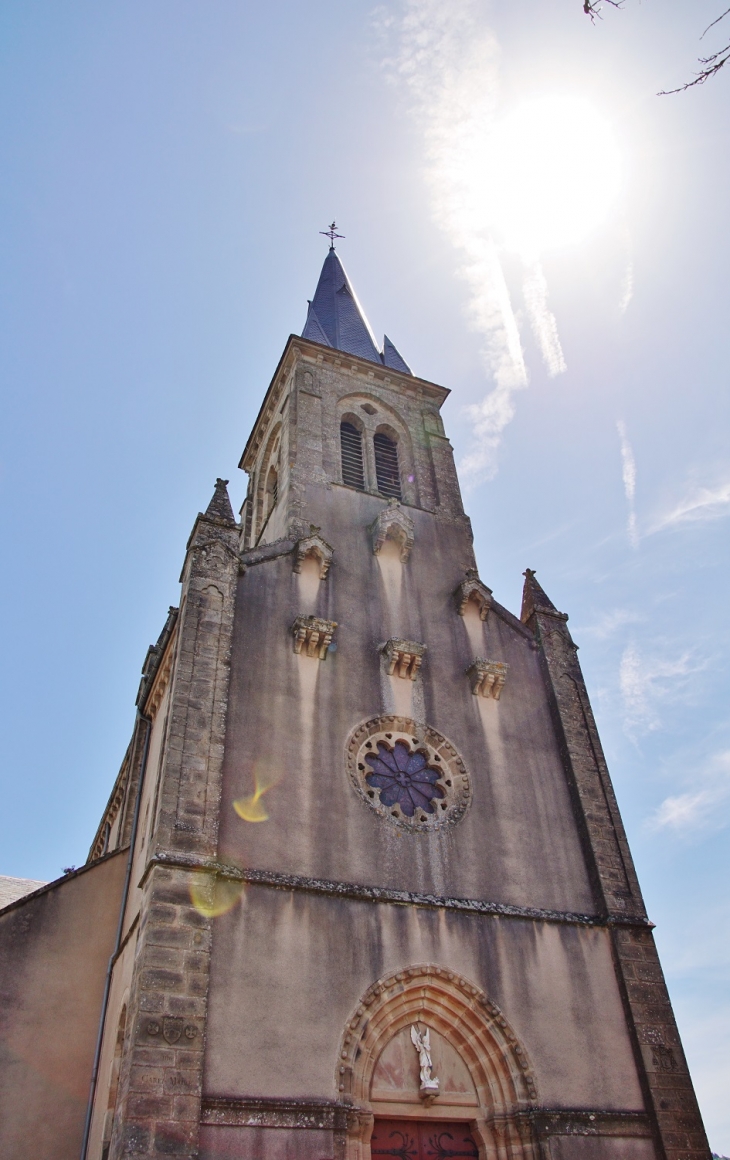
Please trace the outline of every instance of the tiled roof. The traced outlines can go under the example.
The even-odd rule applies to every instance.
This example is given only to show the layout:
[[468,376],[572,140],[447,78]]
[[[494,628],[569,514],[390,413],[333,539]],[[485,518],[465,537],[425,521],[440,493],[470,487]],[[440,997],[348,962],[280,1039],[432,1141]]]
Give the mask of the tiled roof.
[[0,909],[5,907],[45,885],[45,882],[5,876],[0,876]]

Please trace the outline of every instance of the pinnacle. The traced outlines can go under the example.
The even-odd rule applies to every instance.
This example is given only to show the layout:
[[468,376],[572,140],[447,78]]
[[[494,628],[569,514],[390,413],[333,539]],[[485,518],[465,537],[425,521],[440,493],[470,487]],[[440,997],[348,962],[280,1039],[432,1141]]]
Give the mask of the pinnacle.
[[385,334],[383,353],[381,357],[385,366],[405,373],[412,374],[412,371],[388,336]]
[[227,490],[227,485],[229,481],[218,478],[216,481],[214,493],[204,515],[219,520],[227,523],[235,524],[235,518]]
[[534,570],[527,568],[524,573],[525,579],[523,590],[521,617],[522,623],[527,623],[534,613],[539,612],[550,614],[567,620],[567,615],[558,611],[538,582]]

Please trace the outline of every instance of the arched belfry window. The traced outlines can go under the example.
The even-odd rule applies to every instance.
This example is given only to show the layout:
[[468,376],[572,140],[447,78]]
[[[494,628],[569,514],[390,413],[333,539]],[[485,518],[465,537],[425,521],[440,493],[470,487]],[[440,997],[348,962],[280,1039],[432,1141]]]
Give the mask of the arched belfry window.
[[341,455],[342,463],[342,480],[345,485],[361,490],[365,488],[364,474],[362,436],[361,431],[350,422],[343,420],[340,426]]
[[384,432],[377,432],[373,438],[375,461],[377,488],[380,493],[386,496],[402,499],[401,483],[399,469],[397,443]]

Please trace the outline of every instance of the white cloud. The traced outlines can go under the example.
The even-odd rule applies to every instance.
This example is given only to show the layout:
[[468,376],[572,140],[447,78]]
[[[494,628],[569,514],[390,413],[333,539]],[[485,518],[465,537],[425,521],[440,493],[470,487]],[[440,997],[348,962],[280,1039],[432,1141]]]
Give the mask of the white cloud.
[[632,447],[628,439],[625,422],[618,420],[617,425],[620,440],[622,464],[622,476],[625,494],[628,506],[627,531],[629,542],[634,549],[638,548],[639,538],[635,506],[636,480],[636,465]]
[[[482,5],[473,0],[403,0],[399,18],[382,8],[376,13],[382,29],[397,40],[386,66],[408,93],[411,109],[423,135],[434,218],[461,255],[459,273],[469,286],[471,323],[483,337],[482,356],[485,369],[494,384],[493,390],[468,410],[473,423],[473,442],[460,468],[468,480],[492,477],[496,471],[496,455],[504,429],[515,414],[514,392],[527,387],[528,377],[518,324],[495,238],[491,197],[495,183],[490,167],[489,135],[494,131],[499,85],[499,45],[492,31],[485,23]],[[539,262],[528,263],[523,287],[526,312],[550,376],[566,369],[554,317],[547,306],[547,285]]]
[[724,828],[730,820],[729,810],[721,808],[730,802],[730,749],[714,755],[695,777],[695,784],[692,790],[665,798],[648,822],[652,830],[667,829],[684,832],[691,830],[710,828]]
[[636,613],[627,609],[617,609],[604,612],[595,623],[576,631],[592,636],[600,640],[607,639],[624,626],[630,624],[638,623],[642,618]]
[[659,829],[665,827],[670,827],[676,829],[683,829],[694,826],[705,820],[716,799],[710,791],[704,790],[697,793],[687,793],[665,799],[655,813],[653,820],[653,827]]
[[657,730],[662,724],[660,709],[663,704],[674,700],[685,693],[692,677],[705,667],[704,662],[699,662],[688,652],[675,659],[647,658],[641,655],[635,644],[631,643],[624,650],[619,667],[619,684],[624,703],[624,725],[627,735],[635,740],[641,735]]
[[651,534],[664,529],[695,523],[708,522],[727,516],[730,512],[730,479],[713,486],[706,486],[694,484],[689,485],[682,499],[656,521],[650,529]]

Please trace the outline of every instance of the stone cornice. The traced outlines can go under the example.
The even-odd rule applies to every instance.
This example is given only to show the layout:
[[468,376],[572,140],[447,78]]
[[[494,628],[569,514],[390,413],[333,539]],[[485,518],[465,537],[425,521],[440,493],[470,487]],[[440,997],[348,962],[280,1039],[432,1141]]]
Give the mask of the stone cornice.
[[[347,1129],[349,1118],[371,1117],[372,1110],[355,1102],[310,1098],[267,1098],[248,1096],[207,1095],[202,1098],[201,1123],[208,1125],[246,1127],[268,1127],[343,1131]],[[652,1132],[648,1116],[642,1111],[598,1108],[547,1108],[537,1106],[515,1112],[515,1118],[531,1125],[538,1139],[545,1139],[552,1136],[577,1136],[635,1138],[651,1138]],[[487,1116],[488,1121],[501,1117]]]
[[598,1109],[570,1109],[534,1108],[526,1112],[517,1113],[518,1118],[530,1120],[539,1139],[551,1136],[569,1136],[652,1137],[652,1130],[649,1118],[645,1112]]
[[297,539],[293,537],[282,538],[240,553],[239,561],[242,568],[246,568],[292,553],[297,543]]
[[522,906],[476,899],[443,896],[288,874],[267,870],[241,869],[210,859],[199,859],[180,854],[157,852],[149,860],[139,884],[140,888],[155,865],[219,875],[220,877],[275,889],[301,892],[379,904],[408,905],[431,909],[441,909],[470,914],[600,928],[623,927],[637,927],[643,929],[653,929],[654,924],[640,916],[623,915],[611,917]]
[[341,1103],[329,1100],[215,1096],[204,1097],[201,1112],[201,1123],[208,1125],[263,1127],[282,1127],[302,1129],[345,1130],[349,1109]]

